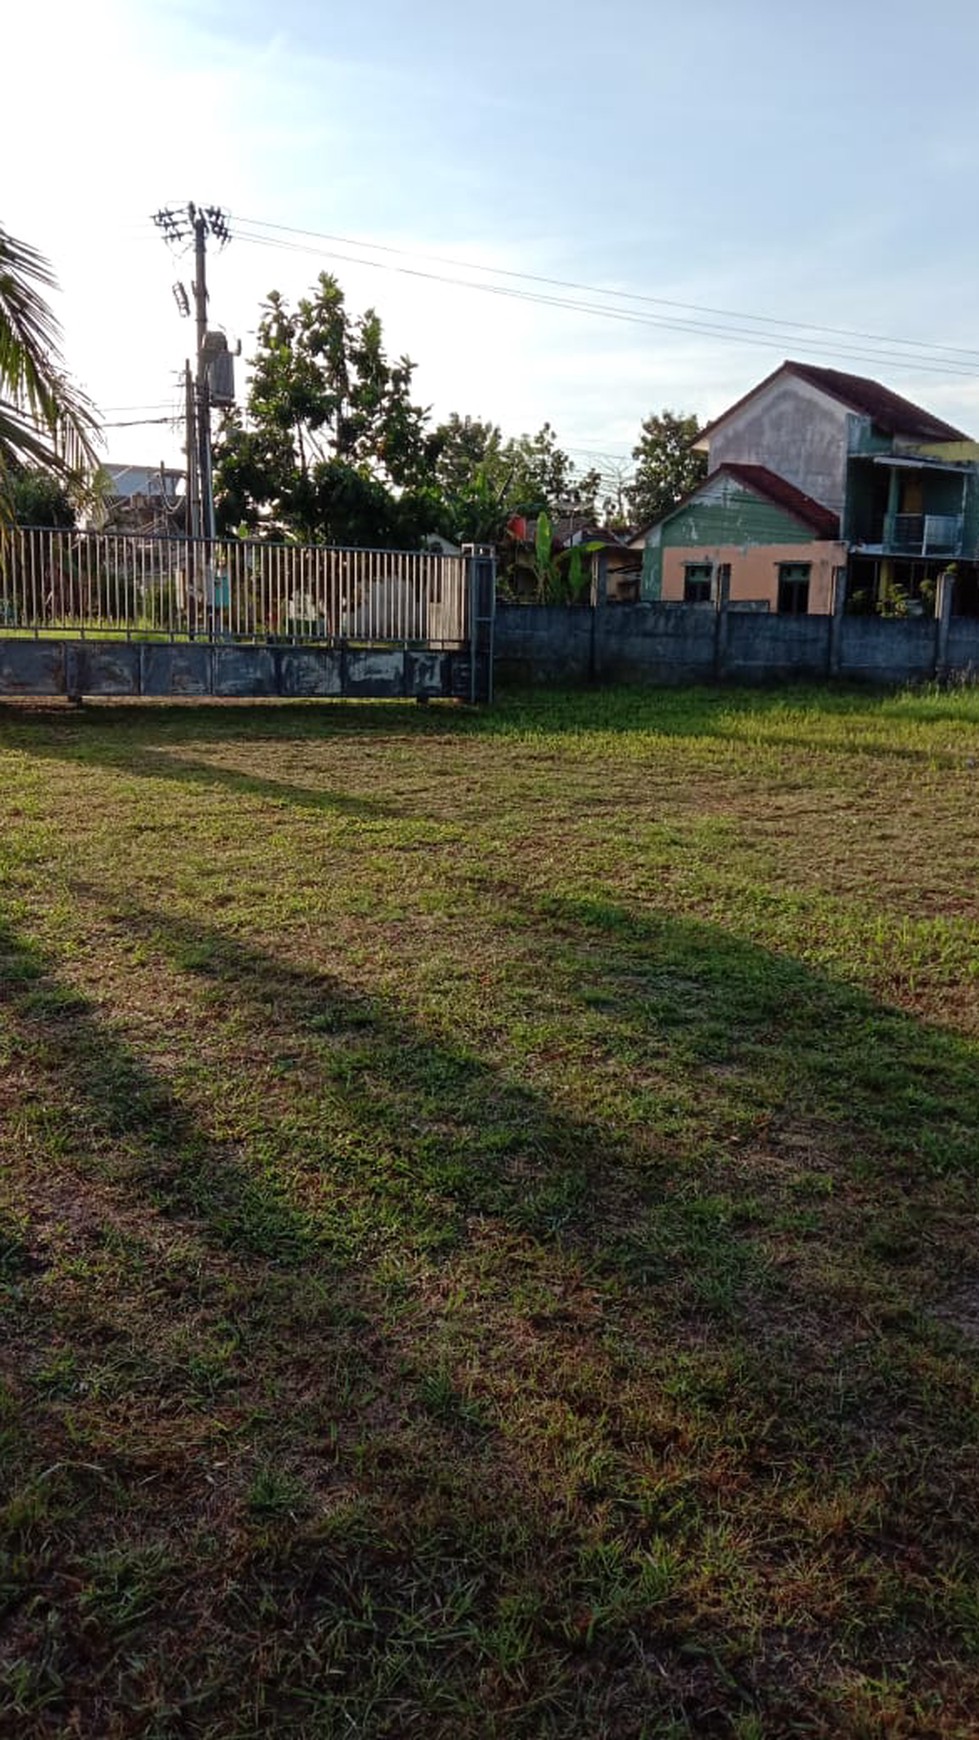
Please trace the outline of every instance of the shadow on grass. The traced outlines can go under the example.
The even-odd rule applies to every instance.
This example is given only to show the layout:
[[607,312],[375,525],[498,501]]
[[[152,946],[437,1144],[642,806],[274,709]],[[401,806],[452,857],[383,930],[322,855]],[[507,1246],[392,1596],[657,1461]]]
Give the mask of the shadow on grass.
[[[959,1178],[967,1190],[979,1180],[979,1051],[974,1043],[877,1002],[856,988],[699,921],[644,918],[600,897],[521,901],[507,895],[511,919],[530,932],[547,984],[563,997],[569,1037],[566,1090],[557,1069],[546,1092],[529,1084],[527,1059],[515,1056],[488,1063],[475,1048],[434,1035],[387,998],[356,998],[335,976],[298,966],[215,926],[125,902],[113,914],[178,974],[189,971],[211,987],[218,1025],[239,1018],[274,1052],[304,1111],[279,1132],[273,1117],[265,1134],[267,1175],[330,1179],[316,1206],[317,1224],[345,1261],[394,1229],[421,1251],[449,1251],[465,1240],[471,1217],[491,1217],[534,1239],[558,1239],[594,1265],[667,1287],[675,1304],[735,1318],[764,1291],[765,1265],[737,1192],[751,1187],[750,1153],[770,1152],[784,1141],[810,1155],[820,1189],[874,1191],[878,1219],[909,1221],[917,1190],[924,1200],[935,1181]],[[102,906],[99,891],[75,884],[75,897]],[[585,1062],[573,1049],[577,1033],[586,1036]]]
[[[970,1654],[956,1568],[979,1544],[971,1517],[975,1418],[913,1312],[887,1316],[870,1287],[845,1315],[847,1276],[896,1272],[897,1296],[928,1279],[914,1269],[935,1181],[950,1180],[971,1226],[979,1096],[972,1049],[814,971],[697,923],[647,920],[603,900],[547,900],[516,911],[589,1043],[566,1068],[607,1074],[608,1104],[582,1116],[554,1066],[546,1092],[522,1080],[526,1059],[496,1062],[429,1032],[388,997],[367,997],[210,925],[116,901],[112,909],[177,978],[212,991],[213,1032],[198,1072],[178,1094],[9,927],[0,937],[0,980],[14,1072],[26,1083],[20,1125],[46,1187],[45,1163],[132,1211],[141,1204],[199,1243],[180,1270],[202,1324],[194,1394],[169,1388],[137,1417],[149,1438],[175,1409],[213,1424],[195,1457],[183,1417],[169,1467],[182,1469],[182,1496],[127,1435],[116,1462],[127,1488],[90,1482],[74,1514],[3,1517],[15,1541],[0,1653],[25,1649],[46,1600],[60,1615],[25,1733],[55,1732],[74,1713],[106,1733],[115,1684],[119,1734],[327,1733],[352,1720],[362,1734],[644,1736],[791,1732],[800,1709],[832,1730],[839,1671],[869,1676],[913,1723],[917,1690]],[[33,1425],[18,1448],[42,1469],[89,1462],[99,1399],[50,1358]],[[10,1246],[18,1333],[44,1325],[56,1351],[79,1326],[95,1340],[100,1306],[53,1298],[26,1228]],[[776,1124],[778,1137],[805,1137],[803,1225],[766,1204],[750,1166]],[[130,1541],[129,1503],[140,1528],[165,1531],[186,1583],[146,1556],[107,1561],[105,1540]],[[840,1520],[812,1520],[805,1505],[849,1478]],[[126,1393],[107,1397],[99,1458],[108,1467]],[[905,1238],[865,1250],[867,1203]],[[456,1300],[455,1332],[425,1293],[444,1272]],[[873,1190],[838,1220],[836,1207],[862,1166]],[[598,1300],[593,1317],[567,1317],[571,1278]],[[780,1240],[799,1267],[793,1281],[775,1261]],[[104,912],[101,891],[80,885],[75,896]],[[234,1343],[231,1380],[213,1343]],[[518,1302],[529,1271],[538,1302]],[[236,1726],[244,1697],[254,1728]]]
[[[316,812],[331,813],[358,818],[392,818],[402,814],[397,807],[366,796],[316,788],[245,772],[168,751],[154,743],[142,744],[128,733],[125,747],[112,741],[113,732],[79,730],[70,716],[66,716],[66,729],[32,733],[27,748],[31,756],[99,768],[142,779],[181,783],[219,793],[264,799]],[[187,736],[196,742],[199,734],[191,732]]]
[[175,1095],[122,1040],[113,1037],[95,1007],[51,975],[41,952],[0,922],[0,1009],[19,1035],[25,1061],[40,1078],[27,1092],[22,1129],[28,1139],[36,1124],[40,1141],[52,1143],[55,1153],[72,1154],[95,1179],[112,1177],[112,1165],[101,1158],[108,1146],[119,1147],[124,1182],[151,1196],[160,1208],[198,1217],[220,1240],[275,1260],[297,1261],[310,1244],[303,1222],[269,1181],[251,1178],[242,1169],[232,1148],[208,1139]]

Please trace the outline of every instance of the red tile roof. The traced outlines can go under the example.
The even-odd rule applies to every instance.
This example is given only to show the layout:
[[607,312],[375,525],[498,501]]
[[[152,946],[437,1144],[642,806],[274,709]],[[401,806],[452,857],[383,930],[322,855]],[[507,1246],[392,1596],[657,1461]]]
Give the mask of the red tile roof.
[[724,472],[791,513],[814,532],[819,539],[833,541],[839,539],[840,529],[838,516],[777,474],[760,465],[724,462],[713,475]]
[[780,375],[788,373],[808,382],[858,413],[867,416],[885,434],[898,435],[921,441],[955,441],[969,438],[965,433],[871,379],[809,364],[788,360],[705,427],[697,438],[697,447],[722,423]]

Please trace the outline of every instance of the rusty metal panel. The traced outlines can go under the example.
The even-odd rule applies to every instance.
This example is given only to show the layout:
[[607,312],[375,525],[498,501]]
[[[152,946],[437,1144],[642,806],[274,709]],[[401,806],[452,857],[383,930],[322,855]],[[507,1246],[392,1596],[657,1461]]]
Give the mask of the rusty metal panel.
[[148,697],[205,696],[212,693],[211,648],[206,644],[172,644],[146,643],[141,646],[141,693]]
[[405,656],[401,648],[357,648],[347,650],[344,676],[343,693],[353,697],[395,698],[405,695]]
[[65,643],[65,687],[69,695],[118,696],[135,696],[141,692],[140,647],[135,644],[104,642]]
[[20,638],[0,641],[0,695],[57,695],[65,693],[65,647],[61,641],[36,641]]
[[216,696],[243,698],[273,696],[280,694],[275,656],[272,649],[250,646],[229,645],[213,647],[213,672],[211,692]]
[[451,660],[448,654],[431,650],[425,651],[412,649],[405,654],[405,694],[412,696],[439,696],[448,692],[448,673]]
[[277,651],[278,671],[278,692],[285,697],[318,697],[341,696],[343,692],[343,653],[340,649],[324,648],[282,648]]
[[467,655],[451,655],[450,667],[446,692],[451,697],[460,700],[469,701],[472,689],[473,669],[471,657]]

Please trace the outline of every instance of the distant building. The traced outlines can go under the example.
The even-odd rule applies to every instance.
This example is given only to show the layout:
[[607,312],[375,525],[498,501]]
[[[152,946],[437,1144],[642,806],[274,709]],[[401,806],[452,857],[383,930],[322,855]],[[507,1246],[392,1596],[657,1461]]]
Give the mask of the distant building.
[[713,600],[722,580],[732,601],[784,613],[822,613],[832,608],[833,570],[845,568],[849,601],[873,609],[898,596],[907,610],[926,608],[940,572],[955,564],[957,611],[979,614],[979,445],[959,430],[872,379],[789,360],[702,431],[696,446],[708,454],[709,476],[689,496],[636,539],[643,544],[643,598]]
[[184,479],[184,471],[162,465],[150,466],[135,464],[110,463],[103,466],[103,473],[110,482],[102,507],[102,529],[161,535],[182,533],[185,525],[184,497],[178,490]]

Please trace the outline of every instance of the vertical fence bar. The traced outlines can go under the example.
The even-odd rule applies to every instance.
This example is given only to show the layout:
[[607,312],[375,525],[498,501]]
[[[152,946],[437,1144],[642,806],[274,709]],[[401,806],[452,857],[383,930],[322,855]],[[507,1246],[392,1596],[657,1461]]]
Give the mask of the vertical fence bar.
[[31,553],[30,558],[30,593],[29,620],[34,626],[36,635],[39,618],[39,597],[40,591],[38,570],[44,559],[44,549],[43,534],[39,534],[36,539],[32,536],[30,542]]
[[[88,541],[83,535],[76,540],[74,556],[68,555],[68,566],[71,577],[71,587],[77,612],[80,638],[84,639],[93,619],[91,578]],[[54,573],[55,559],[53,550],[47,564],[50,572]],[[52,534],[48,533],[47,538],[49,548],[52,542]]]
[[34,625],[36,635],[38,618],[37,603],[37,569],[38,551],[34,534],[31,534],[29,539],[30,587],[30,598],[28,610],[28,621]]
[[[95,563],[95,577],[93,581],[92,540],[86,534],[80,534],[75,543],[74,554],[74,566],[77,577],[77,588],[81,619],[82,639],[87,628],[95,627],[96,631],[100,628],[103,612],[102,586],[99,580],[99,565]],[[48,564],[53,575],[54,565],[53,560]],[[72,560],[69,556],[69,566]]]

